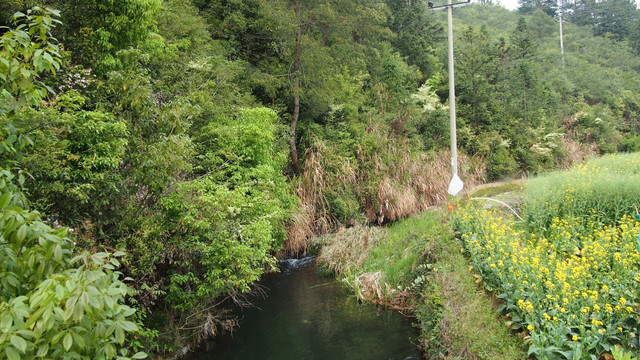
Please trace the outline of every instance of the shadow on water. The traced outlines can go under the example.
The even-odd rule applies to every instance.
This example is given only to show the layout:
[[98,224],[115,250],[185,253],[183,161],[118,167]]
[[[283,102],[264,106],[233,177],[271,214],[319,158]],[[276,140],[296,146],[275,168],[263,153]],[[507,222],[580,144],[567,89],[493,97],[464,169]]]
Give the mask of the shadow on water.
[[408,320],[392,310],[379,310],[370,305],[360,303],[334,279],[318,275],[314,268],[312,257],[299,260],[282,261],[283,269],[280,273],[267,276],[260,284],[266,288],[267,298],[255,301],[256,308],[243,309],[240,314],[240,328],[232,335],[221,336],[194,354],[190,359],[195,360],[215,359],[234,360],[270,359],[287,360],[302,359],[397,360],[420,359],[420,354],[414,343],[417,333]]

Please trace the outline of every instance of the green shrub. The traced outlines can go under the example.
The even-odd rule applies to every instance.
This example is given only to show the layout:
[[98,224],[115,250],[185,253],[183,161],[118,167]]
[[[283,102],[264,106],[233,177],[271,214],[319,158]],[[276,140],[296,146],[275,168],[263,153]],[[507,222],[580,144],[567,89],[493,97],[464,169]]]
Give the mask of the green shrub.
[[[132,290],[121,280],[121,273],[116,270],[124,253],[75,253],[73,241],[67,237],[67,228],[53,229],[46,225],[37,212],[26,209],[26,199],[13,182],[16,178],[9,171],[2,169],[0,173],[0,230],[3,240],[0,244],[0,328],[0,356],[9,360],[47,358],[61,358],[62,354],[77,359],[116,358],[129,360],[129,351],[125,346],[125,340],[132,335],[139,332],[138,326],[132,321],[135,309],[124,304]],[[145,353],[136,353],[133,358],[138,359],[147,357]]]
[[505,146],[495,146],[488,156],[487,161],[488,180],[495,180],[513,176],[516,172],[518,166],[514,158]]
[[640,151],[640,136],[638,135],[633,135],[629,136],[626,136],[622,141],[620,145],[620,150],[626,152],[636,152]]
[[[50,214],[66,224],[77,224],[86,217],[95,217],[101,211],[106,212],[113,204],[113,200],[122,179],[119,169],[124,161],[129,135],[125,121],[117,120],[113,115],[99,111],[65,111],[49,107],[38,111],[26,110],[19,113],[20,122],[16,119],[13,123],[21,128],[33,129],[28,133],[34,144],[30,151],[18,157],[17,163],[31,175],[26,185],[36,204],[37,208]],[[82,106],[84,101],[81,97],[70,94],[65,94],[59,97],[59,105],[68,109]]]
[[[284,155],[275,147],[276,115],[271,109],[245,109],[234,121],[212,123],[204,127],[199,145],[205,154],[200,165],[204,174],[196,179],[177,182],[159,202],[159,211],[152,219],[147,240],[133,242],[144,261],[166,269],[169,282],[166,300],[177,312],[188,312],[207,304],[212,300],[225,294],[248,291],[253,283],[258,280],[265,270],[273,268],[276,259],[271,254],[280,248],[286,236],[284,226],[295,204],[291,189],[281,171]],[[158,248],[149,252],[147,247],[153,244]],[[151,238],[160,235],[160,241]]]

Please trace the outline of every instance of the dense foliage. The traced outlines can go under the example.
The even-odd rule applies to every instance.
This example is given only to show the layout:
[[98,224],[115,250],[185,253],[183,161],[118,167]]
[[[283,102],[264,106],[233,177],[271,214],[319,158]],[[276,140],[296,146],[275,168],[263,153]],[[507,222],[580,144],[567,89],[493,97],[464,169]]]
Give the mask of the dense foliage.
[[[52,42],[50,31],[57,21],[51,18],[59,14],[53,10],[34,7],[25,14],[16,13],[16,29],[6,32],[1,39],[0,53],[2,61],[2,112],[0,137],[3,156],[0,163],[0,231],[2,240],[0,244],[0,281],[2,288],[0,295],[0,353],[9,360],[42,358],[111,359],[116,358],[129,359],[131,342],[125,343],[127,335],[141,331],[133,319],[136,309],[125,304],[126,298],[132,294],[132,289],[122,281],[122,273],[116,270],[121,264],[119,258],[126,254],[120,251],[89,253],[81,248],[75,248],[75,243],[68,236],[68,229],[58,226],[55,230],[44,222],[39,212],[31,210],[22,189],[25,183],[25,171],[15,167],[18,159],[30,152],[29,145],[33,146],[33,139],[16,127],[21,123],[20,112],[29,105],[36,106],[46,95],[46,91],[53,92],[39,78],[46,72],[54,73],[59,67],[58,47]],[[144,352],[137,352],[131,358],[138,359],[147,357]]]

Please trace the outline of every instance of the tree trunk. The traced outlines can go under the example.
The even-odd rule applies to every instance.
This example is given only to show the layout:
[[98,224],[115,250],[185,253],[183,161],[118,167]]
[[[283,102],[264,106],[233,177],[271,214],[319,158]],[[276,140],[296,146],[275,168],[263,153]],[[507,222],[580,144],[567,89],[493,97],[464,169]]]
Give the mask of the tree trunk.
[[328,37],[329,27],[327,23],[323,23],[325,24],[322,24],[322,44],[323,46],[327,46]]
[[300,85],[299,73],[300,63],[300,54],[301,32],[300,12],[298,0],[294,0],[295,11],[297,20],[298,20],[296,38],[296,48],[294,62],[294,107],[290,130],[290,153],[293,169],[296,174],[300,174],[301,170],[298,158],[296,132],[296,128],[299,117],[300,105],[299,93]]

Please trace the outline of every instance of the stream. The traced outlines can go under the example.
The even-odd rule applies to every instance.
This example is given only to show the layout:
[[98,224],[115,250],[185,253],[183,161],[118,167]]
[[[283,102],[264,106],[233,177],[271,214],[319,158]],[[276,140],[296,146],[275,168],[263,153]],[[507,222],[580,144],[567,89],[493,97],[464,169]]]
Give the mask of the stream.
[[219,337],[208,343],[188,358],[192,360],[245,360],[260,359],[297,360],[301,359],[364,360],[401,360],[420,359],[420,353],[415,344],[418,333],[411,325],[411,321],[392,310],[378,309],[372,305],[359,303],[353,294],[332,278],[319,275],[315,270],[313,258],[282,261],[282,272],[265,276],[261,283],[266,292],[266,297],[254,300],[255,307],[239,310],[240,326],[234,333]]

